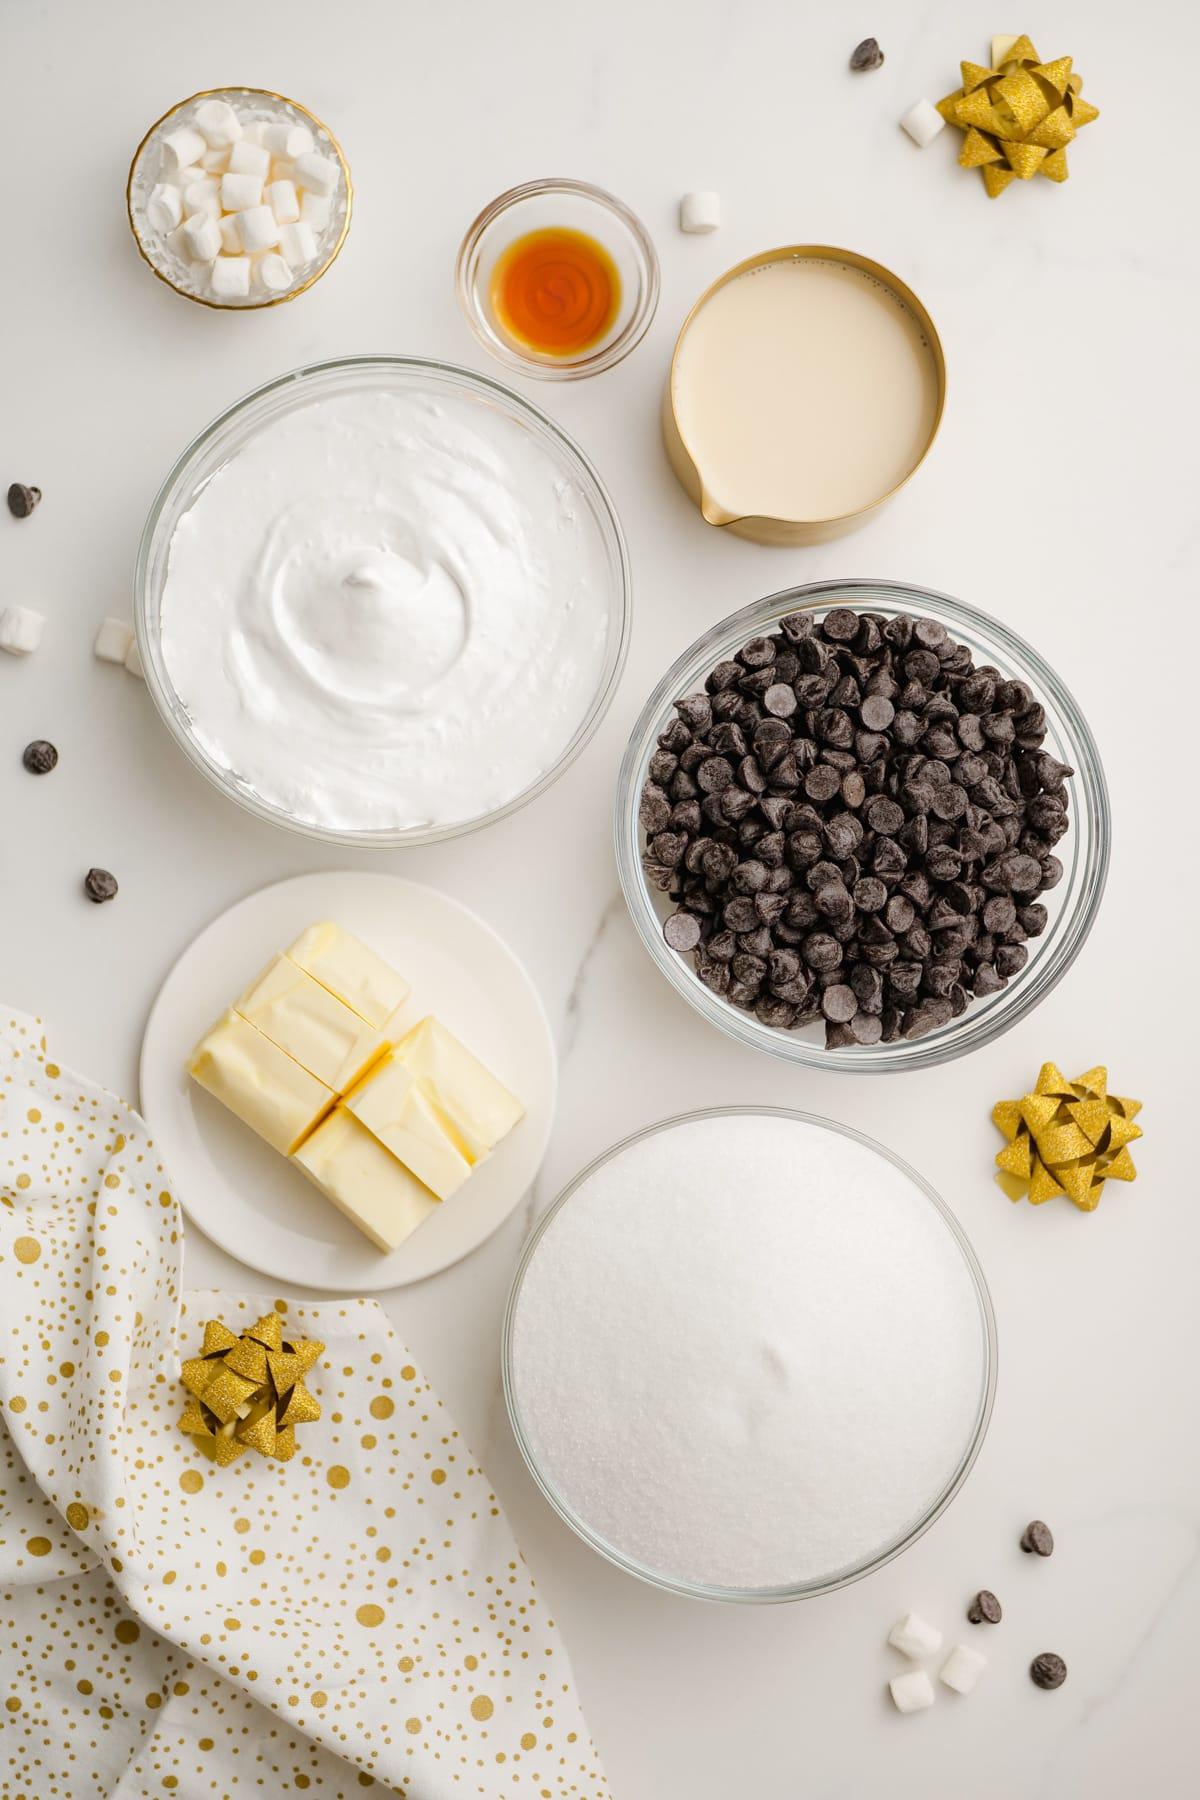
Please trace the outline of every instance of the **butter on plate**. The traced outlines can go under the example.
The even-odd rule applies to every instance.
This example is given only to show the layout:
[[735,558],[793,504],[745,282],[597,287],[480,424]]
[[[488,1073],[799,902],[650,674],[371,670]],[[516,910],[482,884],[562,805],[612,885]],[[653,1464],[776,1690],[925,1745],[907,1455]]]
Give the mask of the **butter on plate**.
[[471,1155],[433,1096],[425,1091],[411,1071],[390,1052],[345,1099],[346,1108],[362,1125],[441,1200],[449,1199],[467,1180],[480,1157]]
[[524,1115],[524,1107],[459,1040],[431,1015],[401,1035],[399,1020],[410,986],[374,952],[328,920],[311,927],[269,964],[196,1047],[188,1064],[189,1074],[289,1160],[380,1249],[393,1250],[455,1193]]
[[368,947],[330,920],[309,927],[285,952],[289,959],[378,1030],[386,1031],[395,1014],[408,998],[411,985]]
[[464,1144],[469,1160],[479,1161],[524,1117],[524,1107],[444,1025],[431,1016],[422,1019],[395,1047],[394,1057],[412,1074],[437,1105]]
[[338,1106],[294,1152],[290,1158],[332,1203],[382,1251],[394,1250],[436,1210],[439,1203],[433,1194],[344,1107]]
[[333,1091],[231,1009],[216,1023],[195,1048],[187,1065],[190,1075],[282,1155],[289,1155],[331,1110],[337,1097]]
[[235,1002],[235,1011],[298,1063],[340,1095],[347,1091],[386,1053],[396,1034],[396,1015],[385,1021],[383,1030],[375,1027],[287,956],[277,956]]

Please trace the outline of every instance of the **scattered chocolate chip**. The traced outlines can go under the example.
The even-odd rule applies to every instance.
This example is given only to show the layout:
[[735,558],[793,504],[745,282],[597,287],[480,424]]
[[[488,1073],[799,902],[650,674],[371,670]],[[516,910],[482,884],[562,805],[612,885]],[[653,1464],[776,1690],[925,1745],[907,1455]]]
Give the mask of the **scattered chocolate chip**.
[[1020,1540],[1020,1548],[1027,1553],[1035,1553],[1042,1557],[1050,1557],[1054,1548],[1054,1541],[1050,1529],[1043,1521],[1034,1520],[1027,1527]]
[[1054,1653],[1042,1653],[1034,1658],[1030,1666],[1030,1675],[1034,1684],[1043,1690],[1053,1690],[1064,1684],[1067,1674],[1067,1667],[1062,1657]]
[[84,891],[89,900],[97,904],[111,900],[118,893],[118,884],[115,878],[109,871],[93,867],[88,872],[84,881]]
[[32,774],[41,775],[50,772],[56,767],[58,760],[58,753],[54,745],[45,740],[34,740],[25,747],[22,758],[24,768]]
[[992,1624],[1000,1622],[1002,1615],[1002,1608],[995,1594],[988,1590],[980,1590],[968,1606],[967,1617],[970,1622],[977,1623],[986,1622]]
[[26,518],[31,514],[42,499],[42,492],[40,488],[19,483],[12,483],[7,490],[7,503],[10,513],[17,518]]
[[852,52],[850,59],[850,68],[856,72],[865,72],[875,70],[883,65],[884,55],[876,39],[872,37],[861,41]]

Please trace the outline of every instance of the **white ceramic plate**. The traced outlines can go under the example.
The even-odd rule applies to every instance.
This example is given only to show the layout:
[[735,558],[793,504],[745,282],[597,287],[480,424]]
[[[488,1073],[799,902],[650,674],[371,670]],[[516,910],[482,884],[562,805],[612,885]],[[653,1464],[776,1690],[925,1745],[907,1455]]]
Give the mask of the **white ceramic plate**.
[[[557,1084],[556,1054],[547,1017],[527,971],[492,929],[466,907],[429,887],[389,875],[347,871],[303,876],[263,889],[227,910],[193,941],[166,978],[152,1009],[143,1041],[140,1071],[142,1109],[188,1218],[231,1255],[282,1282],[339,1292],[366,1292],[406,1284],[441,1271],[480,1245],[503,1222],[528,1190],[542,1161],[552,1124]],[[526,1116],[463,1187],[394,1252],[378,1252],[302,1175],[186,1075],[185,1062],[195,1043],[261,967],[311,923],[332,918],[374,949],[413,983],[403,1024],[435,1012],[525,1104]]]

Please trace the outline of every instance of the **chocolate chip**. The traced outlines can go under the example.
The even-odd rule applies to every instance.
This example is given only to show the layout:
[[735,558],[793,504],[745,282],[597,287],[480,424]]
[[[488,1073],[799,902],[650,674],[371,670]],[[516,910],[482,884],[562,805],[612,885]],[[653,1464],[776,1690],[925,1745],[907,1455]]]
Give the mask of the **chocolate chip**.
[[1048,1557],[1053,1553],[1054,1543],[1052,1534],[1048,1526],[1041,1520],[1035,1520],[1030,1522],[1020,1540],[1020,1548],[1027,1553],[1035,1553],[1042,1557]]
[[856,72],[872,71],[882,66],[884,61],[884,55],[876,39],[872,37],[862,40],[851,53],[849,67]]
[[833,936],[823,932],[813,932],[805,938],[800,948],[801,954],[806,964],[817,973],[827,973],[838,967],[843,959],[842,947]]
[[785,683],[775,682],[767,688],[763,698],[763,704],[767,712],[773,716],[782,719],[790,718],[796,711],[798,706],[797,696],[793,688]]
[[989,1590],[980,1590],[969,1604],[966,1616],[971,1623],[986,1622],[992,1624],[999,1623],[1002,1617],[1002,1608],[995,1594]]
[[665,829],[670,819],[671,805],[665,792],[653,782],[647,782],[643,788],[639,806],[639,820],[643,828],[649,833],[654,833]]
[[106,870],[93,867],[88,871],[83,884],[86,897],[94,903],[99,904],[110,900],[118,893],[118,884],[114,876]]
[[871,732],[882,733],[891,726],[895,717],[895,709],[891,700],[885,696],[873,693],[866,696],[859,709],[862,722]]
[[40,488],[19,483],[12,483],[7,490],[7,504],[11,514],[18,519],[29,517],[43,498]]
[[858,997],[852,988],[846,986],[844,982],[835,982],[832,987],[827,987],[821,997],[821,1011],[837,1025],[847,1025],[858,1010]]
[[666,942],[674,950],[682,954],[695,949],[701,941],[701,930],[700,921],[693,912],[680,911],[671,915],[666,921],[663,929]]
[[1045,1690],[1052,1690],[1062,1686],[1067,1676],[1067,1667],[1062,1657],[1054,1653],[1042,1653],[1034,1658],[1030,1666],[1030,1674],[1034,1685]]
[[694,731],[706,731],[712,722],[713,711],[711,699],[708,694],[697,692],[682,699],[676,703],[676,709],[681,719]]
[[34,740],[25,747],[22,757],[23,766],[30,774],[41,775],[50,772],[56,767],[58,760],[58,753],[54,745],[46,740]]
[[733,784],[733,772],[729,763],[722,757],[714,756],[706,759],[699,765],[696,778],[699,786],[704,793],[714,794],[721,793]]
[[857,635],[859,627],[859,615],[849,608],[835,608],[825,615],[820,628],[825,639],[841,644],[850,644]]
[[881,1041],[883,1034],[882,1017],[860,1010],[849,1022],[847,1027],[854,1042],[863,1046],[868,1046]]

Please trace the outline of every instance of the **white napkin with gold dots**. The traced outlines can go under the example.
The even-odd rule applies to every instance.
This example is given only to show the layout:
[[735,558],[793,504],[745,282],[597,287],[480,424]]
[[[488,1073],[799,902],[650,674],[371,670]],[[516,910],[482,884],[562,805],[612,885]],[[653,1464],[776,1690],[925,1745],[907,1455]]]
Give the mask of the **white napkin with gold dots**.
[[[417,1800],[538,1796],[538,1800],[599,1800],[609,1792],[582,1718],[566,1657],[485,1476],[374,1302],[302,1304],[255,1296],[180,1292],[181,1216],[144,1124],[123,1102],[49,1062],[36,1020],[0,1012],[0,1792],[14,1800],[271,1795],[300,1791],[347,1800],[374,1786]],[[176,1426],[186,1396],[178,1378],[180,1357],[197,1353],[205,1319],[218,1317],[238,1331],[275,1306],[298,1335],[323,1339],[327,1351],[307,1379],[323,1417],[299,1429],[297,1455],[286,1465],[249,1453],[220,1470]]]

